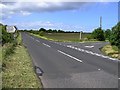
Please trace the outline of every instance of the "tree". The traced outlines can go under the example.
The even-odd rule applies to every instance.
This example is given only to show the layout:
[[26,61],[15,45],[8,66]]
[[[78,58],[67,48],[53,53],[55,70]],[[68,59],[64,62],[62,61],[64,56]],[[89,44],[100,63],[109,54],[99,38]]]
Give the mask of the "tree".
[[58,30],[58,33],[64,33],[64,31],[62,30]]
[[52,33],[53,32],[52,29],[47,30],[48,33]]
[[40,31],[39,34],[40,36],[44,36],[45,32],[44,31]]
[[47,32],[46,31],[46,29],[42,28],[40,28],[39,31]]
[[111,34],[110,41],[111,45],[116,45],[120,50],[120,22],[118,22],[118,24],[112,28],[112,33]]
[[53,33],[57,33],[57,30],[53,30]]
[[110,38],[112,31],[109,29],[108,28],[105,32],[105,38],[109,40],[110,40]]
[[104,35],[104,31],[100,28],[95,29],[92,33],[92,37],[95,39],[99,40],[100,41],[104,41],[105,39]]

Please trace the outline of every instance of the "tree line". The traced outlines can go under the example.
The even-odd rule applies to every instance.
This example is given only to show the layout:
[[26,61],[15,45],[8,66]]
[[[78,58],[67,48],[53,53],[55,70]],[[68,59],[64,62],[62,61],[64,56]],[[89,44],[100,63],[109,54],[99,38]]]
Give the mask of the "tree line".
[[21,30],[19,31],[26,32],[37,33],[41,32],[50,33],[79,33],[81,32],[75,31],[68,31],[60,30],[52,29],[48,29],[48,30],[44,28],[40,28],[39,30]]
[[39,32],[52,33],[64,33],[66,31],[60,30],[51,30],[53,29],[46,30],[45,28],[41,28],[38,30],[22,30],[20,31],[27,32],[38,34]]

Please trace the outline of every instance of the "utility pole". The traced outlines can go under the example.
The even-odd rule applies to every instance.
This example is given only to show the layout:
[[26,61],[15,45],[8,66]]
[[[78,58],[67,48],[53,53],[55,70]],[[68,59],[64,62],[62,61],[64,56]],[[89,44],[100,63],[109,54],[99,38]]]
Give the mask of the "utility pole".
[[80,41],[82,38],[82,31],[80,31]]
[[100,16],[100,27],[102,30],[102,16]]

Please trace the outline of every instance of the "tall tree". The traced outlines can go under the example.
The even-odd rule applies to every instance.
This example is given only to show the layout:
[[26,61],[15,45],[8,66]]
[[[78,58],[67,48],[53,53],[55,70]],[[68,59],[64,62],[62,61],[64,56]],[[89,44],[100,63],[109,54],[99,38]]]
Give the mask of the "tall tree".
[[110,38],[112,31],[109,29],[108,28],[105,32],[105,38],[109,40],[110,40]]
[[112,45],[116,45],[120,50],[120,22],[117,22],[119,23],[112,28],[112,32],[110,40],[110,42]]
[[105,39],[104,35],[104,31],[100,28],[96,28],[98,29],[95,29],[92,33],[93,38],[99,40],[100,41],[104,41]]
[[42,28],[40,28],[39,31],[47,32],[46,31],[46,29]]

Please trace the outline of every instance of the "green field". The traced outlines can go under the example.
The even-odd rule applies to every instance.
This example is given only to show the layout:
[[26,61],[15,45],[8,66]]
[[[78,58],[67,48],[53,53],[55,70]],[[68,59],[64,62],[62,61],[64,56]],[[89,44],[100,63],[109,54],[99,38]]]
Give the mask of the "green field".
[[[46,33],[43,35],[47,38],[54,39],[52,40],[64,41],[62,40],[67,41],[80,41],[80,33]],[[84,34],[83,32],[82,36],[82,40],[83,39],[87,38],[90,34]]]
[[84,42],[85,41],[89,42],[93,41],[91,42],[96,41],[94,42],[98,41],[94,39],[91,39],[91,34],[89,33],[82,33],[82,38],[80,41],[80,34],[78,33],[45,33],[41,36],[42,35],[36,34],[30,33],[30,34],[38,37],[41,38],[48,40],[51,40],[61,42]]

